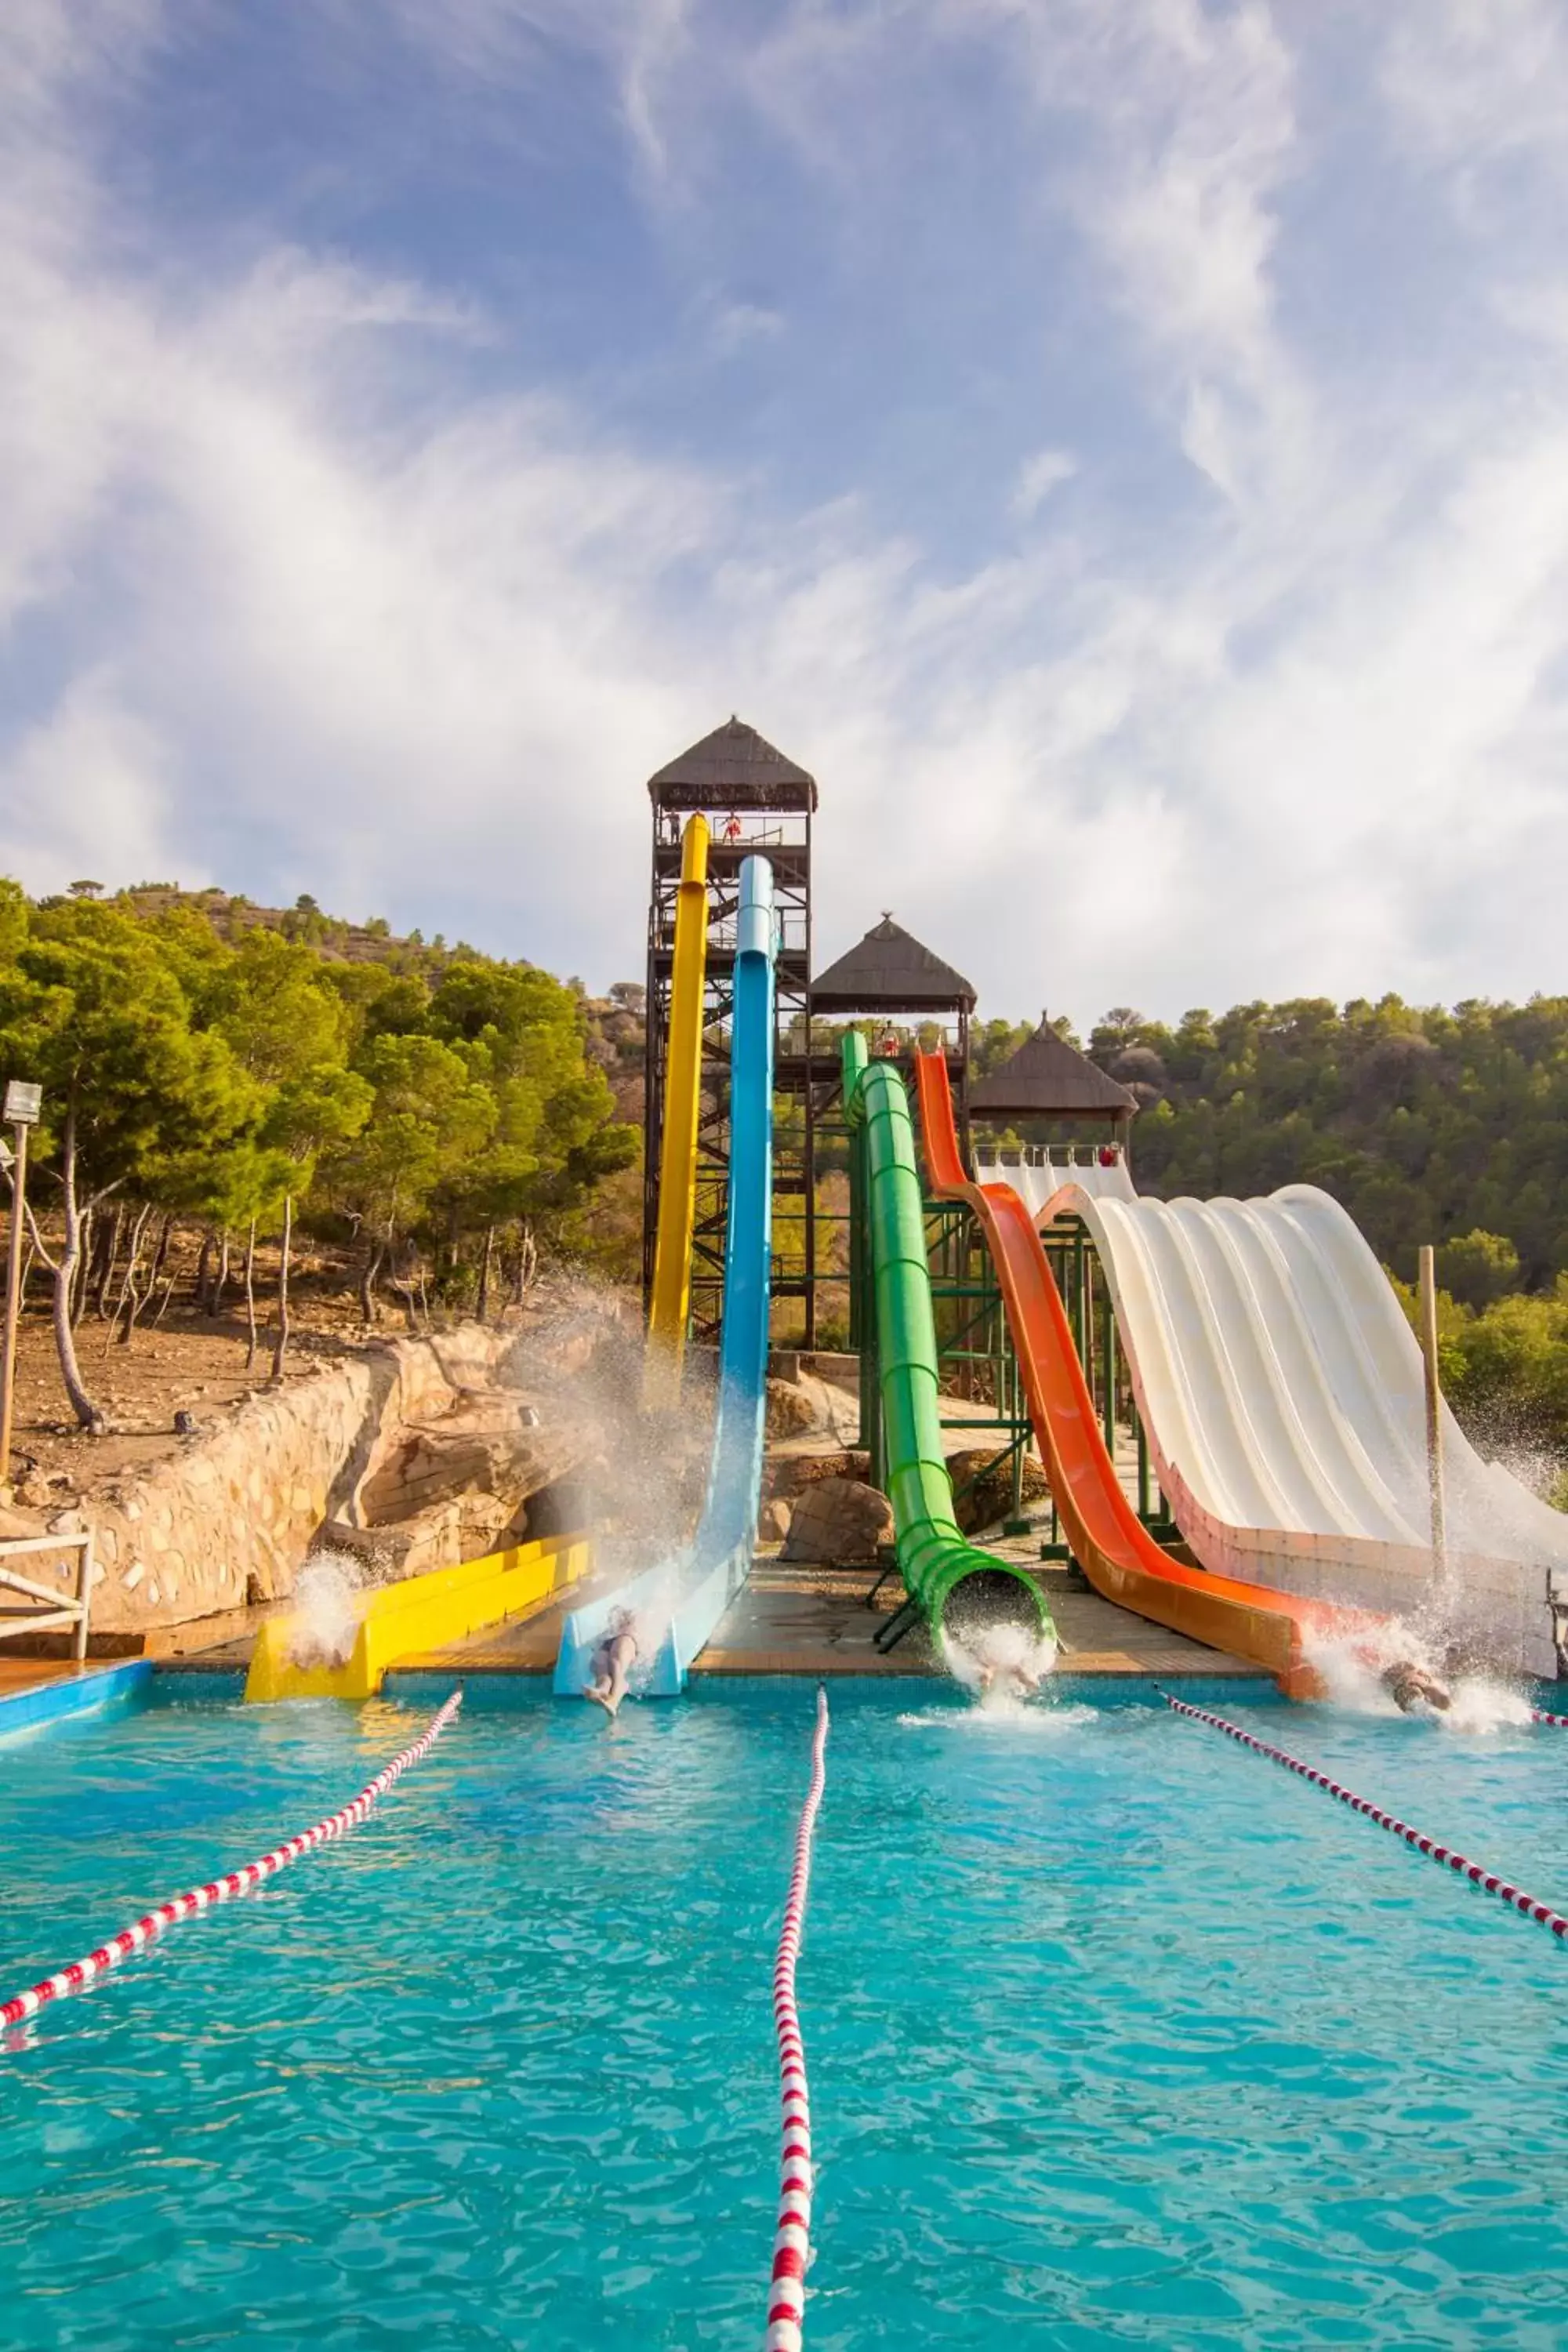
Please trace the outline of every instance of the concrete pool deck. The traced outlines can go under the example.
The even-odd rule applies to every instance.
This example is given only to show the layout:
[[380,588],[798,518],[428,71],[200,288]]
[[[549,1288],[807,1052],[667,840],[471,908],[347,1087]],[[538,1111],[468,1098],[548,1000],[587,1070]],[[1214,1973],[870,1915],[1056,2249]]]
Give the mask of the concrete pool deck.
[[[925,1629],[917,1625],[886,1656],[875,1648],[875,1637],[905,1598],[895,1570],[870,1607],[867,1604],[879,1570],[868,1567],[831,1567],[783,1561],[773,1549],[758,1554],[748,1580],[691,1668],[696,1675],[941,1676]],[[986,1547],[1033,1570],[1047,1595],[1062,1643],[1061,1671],[1089,1676],[1141,1679],[1225,1675],[1268,1679],[1267,1670],[1186,1638],[1131,1613],[1037,1559],[1037,1538]],[[597,1575],[574,1589],[569,1598],[452,1644],[401,1658],[394,1671],[546,1676],[552,1673],[568,1609],[608,1588],[608,1580]],[[251,1648],[249,1637],[157,1663],[159,1673],[245,1670]]]

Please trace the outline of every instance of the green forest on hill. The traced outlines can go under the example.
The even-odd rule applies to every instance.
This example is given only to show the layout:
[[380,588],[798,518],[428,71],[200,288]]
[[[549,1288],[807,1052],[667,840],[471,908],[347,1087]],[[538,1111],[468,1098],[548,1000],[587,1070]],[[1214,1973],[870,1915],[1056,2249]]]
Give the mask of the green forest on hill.
[[[412,1320],[432,1305],[483,1309],[521,1286],[542,1247],[635,1279],[639,1226],[637,1104],[643,1048],[642,989],[625,982],[602,1002],[531,965],[329,917],[307,896],[285,911],[153,883],[106,898],[95,883],[37,902],[0,882],[0,1076],[31,1077],[45,1088],[34,1244],[53,1282],[63,1367],[79,1419],[93,1419],[69,1340],[85,1298],[111,1289],[128,1338],[159,1283],[171,1225],[196,1225],[220,1255],[303,1230],[348,1255],[368,1322],[384,1290]],[[1376,1002],[1304,999],[1188,1013],[1173,1027],[1115,1007],[1092,1029],[1085,1051],[1137,1097],[1132,1160],[1140,1188],[1162,1196],[1261,1193],[1295,1181],[1321,1184],[1346,1206],[1406,1296],[1421,1242],[1437,1245],[1445,1382],[1471,1419],[1531,1444],[1568,1444],[1568,998],[1422,1009],[1390,995]],[[971,1031],[976,1068],[994,1068],[1028,1035],[1028,1025],[990,1019]],[[789,1255],[792,1223],[781,1214],[774,1241]],[[287,1323],[272,1305],[279,1361]]]
[[637,1159],[637,1132],[617,1118],[595,1014],[581,990],[530,965],[391,937],[389,927],[332,925],[308,898],[280,915],[209,892],[193,899],[163,885],[104,899],[95,883],[34,903],[15,883],[0,882],[0,1075],[41,1085],[44,1117],[36,1139],[33,1247],[51,1277],[62,1375],[79,1422],[94,1428],[101,1417],[83,1381],[72,1336],[89,1292],[99,1305],[112,1285],[116,1320],[127,1342],[159,1283],[172,1227],[194,1220],[206,1232],[202,1267],[227,1260],[231,1240],[250,1254],[258,1232],[282,1243],[279,1295],[273,1305],[275,1371],[287,1347],[289,1251],[301,1225],[351,1252],[366,1323],[384,1284],[400,1297],[411,1326],[435,1301],[484,1308],[524,1284],[541,1243],[582,1244],[582,1220],[601,1184]]

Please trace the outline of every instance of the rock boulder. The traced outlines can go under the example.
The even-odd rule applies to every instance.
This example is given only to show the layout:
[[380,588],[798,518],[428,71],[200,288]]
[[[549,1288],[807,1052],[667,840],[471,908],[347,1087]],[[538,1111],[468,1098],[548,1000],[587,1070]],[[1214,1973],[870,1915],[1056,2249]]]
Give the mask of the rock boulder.
[[879,1545],[891,1540],[893,1529],[891,1506],[880,1492],[857,1479],[836,1477],[817,1481],[805,1489],[794,1501],[783,1552],[784,1559],[826,1564],[874,1563]]

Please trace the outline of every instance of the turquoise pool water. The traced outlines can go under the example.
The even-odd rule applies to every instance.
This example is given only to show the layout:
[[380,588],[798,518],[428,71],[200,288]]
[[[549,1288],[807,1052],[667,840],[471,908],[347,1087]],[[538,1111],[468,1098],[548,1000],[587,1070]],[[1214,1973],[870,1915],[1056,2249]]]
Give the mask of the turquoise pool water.
[[[1568,2337],[1568,2194],[1561,2128],[1568,1958],[1552,1939],[1233,1744],[1148,1706],[1063,1705],[1019,1725],[982,1722],[939,1687],[839,1685],[801,1985],[820,2164],[809,2346],[1030,2347],[1561,2346]],[[684,1704],[632,1709],[617,1727],[544,1699],[469,1708],[365,1828],[30,2026],[0,2063],[3,2338],[17,2347],[756,2346],[775,2201],[775,2083],[768,1982],[814,1706],[809,1685],[718,1683]],[[256,1710],[197,1702],[37,1736],[0,1748],[0,1993],[76,1955],[163,1895],[254,1853],[351,1795],[425,1716],[424,1705]],[[1568,1734],[1514,1732],[1463,1743],[1430,1727],[1259,1706],[1245,1719],[1561,1905]]]

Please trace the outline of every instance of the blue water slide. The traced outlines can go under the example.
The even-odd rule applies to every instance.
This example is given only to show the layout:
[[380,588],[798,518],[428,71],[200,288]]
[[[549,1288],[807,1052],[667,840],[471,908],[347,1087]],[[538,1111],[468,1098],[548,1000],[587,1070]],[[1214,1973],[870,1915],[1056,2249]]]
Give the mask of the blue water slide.
[[650,1676],[633,1678],[642,1696],[676,1696],[683,1689],[688,1667],[708,1641],[749,1572],[760,1495],[764,1434],[772,1231],[772,1143],[776,929],[772,866],[764,857],[752,856],[741,866],[731,1031],[730,1171],[717,1415],[704,1504],[696,1537],[687,1555],[643,1571],[614,1591],[570,1613],[563,1630],[552,1685],[558,1696],[582,1693],[590,1660],[614,1610],[626,1608],[661,1629]]

